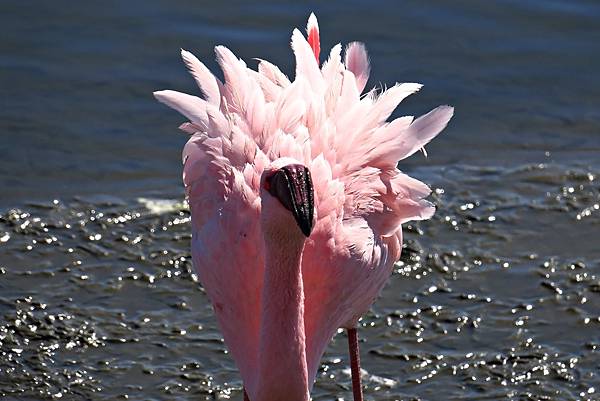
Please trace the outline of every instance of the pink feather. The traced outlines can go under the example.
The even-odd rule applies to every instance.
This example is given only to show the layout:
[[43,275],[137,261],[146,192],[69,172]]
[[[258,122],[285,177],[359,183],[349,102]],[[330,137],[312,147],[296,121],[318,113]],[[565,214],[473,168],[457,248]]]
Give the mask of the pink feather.
[[454,108],[450,106],[440,106],[435,109],[413,121],[413,122],[397,139],[390,150],[390,155],[398,161],[410,156],[417,151],[422,148],[444,129],[454,114]]
[[217,107],[220,107],[221,95],[220,87],[221,89],[222,84],[210,71],[210,70],[191,53],[185,50],[181,49],[181,56],[196,82],[205,95],[207,101]]
[[154,91],[154,95],[157,100],[176,110],[187,118],[192,122],[199,125],[201,127],[207,127],[209,123],[207,112],[207,102],[195,96],[190,95],[170,90]]
[[358,90],[362,92],[364,89],[368,80],[370,72],[370,65],[366,49],[363,43],[357,42],[352,42],[347,47],[345,53],[345,59],[344,63],[347,69],[353,73],[355,77]]
[[291,45],[296,58],[296,79],[300,76],[304,76],[317,93],[323,90],[324,83],[322,75],[312,49],[307,41],[297,28],[292,33]]

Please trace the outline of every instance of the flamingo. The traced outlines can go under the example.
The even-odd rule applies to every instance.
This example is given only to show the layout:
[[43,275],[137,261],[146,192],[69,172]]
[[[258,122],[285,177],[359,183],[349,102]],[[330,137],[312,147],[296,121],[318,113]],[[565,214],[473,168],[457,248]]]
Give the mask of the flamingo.
[[392,272],[401,251],[403,222],[431,218],[436,208],[424,198],[430,194],[429,186],[397,170],[397,162],[415,153],[443,130],[454,113],[451,106],[441,106],[418,118],[407,116],[386,121],[401,101],[421,88],[418,83],[401,83],[384,90],[373,89],[362,95],[371,69],[364,44],[353,41],[345,49],[343,60],[341,44],[334,45],[326,62],[320,65],[320,42],[317,18],[311,13],[307,26],[307,38],[295,28],[290,41],[296,60],[295,78],[292,82],[277,66],[261,59],[255,72],[223,45],[214,49],[225,80],[220,82],[192,53],[182,50],[182,58],[203,93],[204,98],[168,90],[154,92],[156,99],[176,110],[189,120],[179,127],[191,136],[183,151],[183,178],[192,218],[192,260],[213,307],[224,338],[243,380],[245,401],[308,401],[323,351],[339,327],[348,331],[354,401],[362,401],[357,330],[358,319],[369,309]]

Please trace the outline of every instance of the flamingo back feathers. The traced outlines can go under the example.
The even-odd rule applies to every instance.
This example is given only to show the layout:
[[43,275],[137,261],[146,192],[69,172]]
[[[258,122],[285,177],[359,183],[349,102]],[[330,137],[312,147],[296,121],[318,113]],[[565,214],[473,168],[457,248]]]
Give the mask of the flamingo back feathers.
[[[162,91],[154,93],[158,100],[177,110],[191,121],[181,127],[185,132],[199,132],[190,140],[195,144],[191,148],[204,153],[218,166],[243,170],[246,163],[252,165],[257,157],[270,160],[285,156],[293,157],[307,164],[313,170],[328,170],[332,175],[316,182],[317,191],[327,188],[332,179],[344,183],[344,193],[336,195],[344,200],[343,219],[347,220],[360,215],[370,221],[370,214],[376,213],[375,221],[389,219],[398,228],[401,221],[425,218],[431,214],[430,205],[420,201],[426,192],[397,193],[389,184],[390,180],[398,181],[407,178],[396,169],[396,163],[424,146],[444,128],[454,112],[450,106],[442,106],[414,120],[410,117],[401,117],[391,122],[385,122],[403,99],[421,89],[421,85],[414,83],[397,84],[377,95],[373,90],[361,98],[370,70],[368,55],[363,44],[354,42],[347,46],[342,64],[340,44],[334,47],[322,68],[318,66],[319,31],[316,19],[312,14],[307,25],[308,41],[297,29],[293,31],[291,44],[296,58],[296,78],[291,82],[274,64],[261,60],[257,71],[251,70],[226,47],[218,45],[215,50],[225,78],[224,85],[191,53],[182,50],[183,59],[207,100],[173,91]],[[184,168],[186,188],[191,188],[202,173],[201,168],[192,159]],[[382,229],[381,223],[374,223],[372,227],[379,235],[388,235],[394,228]],[[254,175],[251,180],[252,188],[258,192]],[[190,147],[184,153],[191,155]]]

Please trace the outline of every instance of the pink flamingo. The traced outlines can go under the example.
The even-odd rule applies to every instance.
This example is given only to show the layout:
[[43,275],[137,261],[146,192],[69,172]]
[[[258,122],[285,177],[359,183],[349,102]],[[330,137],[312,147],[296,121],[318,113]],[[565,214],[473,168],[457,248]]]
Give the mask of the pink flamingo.
[[253,401],[308,401],[322,353],[339,326],[348,330],[354,400],[362,400],[356,328],[359,317],[369,309],[391,273],[394,262],[401,256],[402,222],[431,218],[436,208],[424,199],[431,191],[425,184],[398,171],[396,162],[421,149],[446,126],[453,114],[453,107],[441,106],[415,120],[410,116],[385,121],[402,100],[422,87],[415,83],[398,84],[379,93],[375,89],[361,96],[371,70],[364,45],[356,42],[347,45],[343,62],[340,43],[332,48],[328,60],[319,67],[319,31],[316,18],[311,14],[307,24],[308,40],[296,29],[290,42],[296,59],[295,79],[291,81],[274,65],[261,59],[255,72],[222,45],[215,49],[226,82],[222,83],[192,53],[182,50],[183,59],[204,95],[204,99],[170,90],[154,92],[157,99],[183,114],[189,121],[179,128],[192,135],[183,151],[183,178],[192,214],[192,257],[201,281],[213,305],[222,333],[244,381],[244,398]]

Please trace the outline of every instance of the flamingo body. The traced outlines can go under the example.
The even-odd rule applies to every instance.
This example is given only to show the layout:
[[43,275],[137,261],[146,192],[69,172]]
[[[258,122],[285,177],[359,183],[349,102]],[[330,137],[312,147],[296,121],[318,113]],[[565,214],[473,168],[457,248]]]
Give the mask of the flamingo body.
[[[342,60],[340,44],[334,46],[322,67],[318,60],[320,48],[317,20],[311,15],[307,29],[308,40],[297,30],[293,31],[291,43],[296,59],[295,79],[291,82],[276,66],[261,59],[255,72],[223,46],[216,46],[217,59],[225,76],[224,84],[190,53],[182,50],[183,59],[203,92],[205,99],[173,91],[154,92],[157,99],[180,112],[190,121],[180,127],[191,136],[183,151],[184,172],[183,178],[192,214],[192,258],[202,283],[212,303],[226,343],[240,371],[251,401],[277,400],[281,393],[290,401],[307,401],[324,349],[339,327],[353,328],[379,294],[400,255],[402,239],[401,224],[407,221],[428,219],[436,209],[424,199],[430,192],[428,186],[398,171],[396,162],[418,151],[444,128],[454,112],[450,106],[441,106],[420,118],[404,117],[386,121],[399,103],[422,86],[412,83],[398,84],[378,94],[374,89],[361,97],[369,76],[369,61],[363,44],[350,43]],[[291,164],[303,165],[311,172],[314,189],[314,224],[309,238],[301,237],[288,213],[262,188],[267,173]],[[271,221],[277,221],[276,229],[268,228]],[[275,350],[293,349],[280,355]]]

